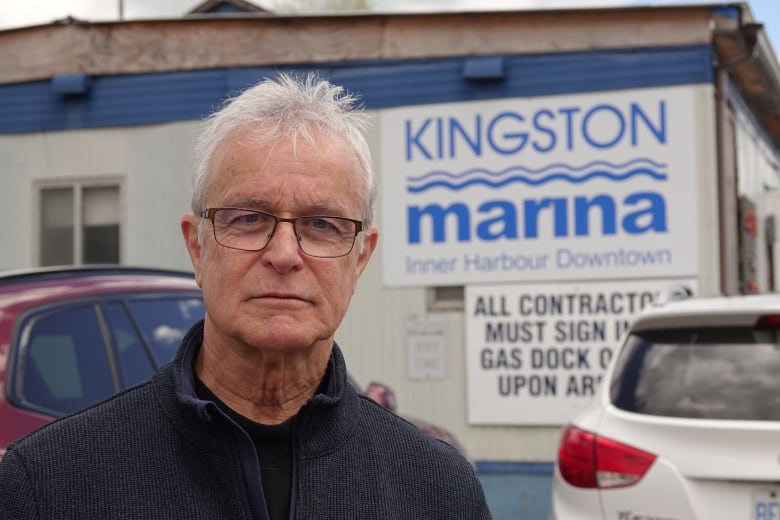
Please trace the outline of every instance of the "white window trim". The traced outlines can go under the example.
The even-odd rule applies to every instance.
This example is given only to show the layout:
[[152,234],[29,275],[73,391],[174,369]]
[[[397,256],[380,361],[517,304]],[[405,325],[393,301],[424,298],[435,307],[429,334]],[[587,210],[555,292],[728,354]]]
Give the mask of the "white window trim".
[[118,197],[120,202],[119,215],[119,265],[124,262],[126,218],[124,210],[125,186],[125,179],[121,176],[101,176],[99,177],[83,177],[48,179],[37,179],[33,181],[33,199],[31,221],[32,225],[31,230],[33,238],[31,265],[40,266],[41,244],[41,207],[42,201],[41,192],[45,189],[70,188],[74,190],[73,220],[74,224],[74,254],[73,265],[83,265],[81,242],[82,244],[82,219],[81,215],[82,203],[82,193],[85,188],[106,187],[116,187],[118,191]]

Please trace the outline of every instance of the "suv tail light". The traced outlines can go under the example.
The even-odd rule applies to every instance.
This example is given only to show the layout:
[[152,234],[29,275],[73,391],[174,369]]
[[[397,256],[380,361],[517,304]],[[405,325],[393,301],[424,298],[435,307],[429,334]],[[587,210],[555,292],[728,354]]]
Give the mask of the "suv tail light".
[[657,456],[573,426],[569,424],[564,431],[558,453],[558,466],[564,480],[573,486],[581,488],[612,488],[630,486],[641,480]]
[[780,329],[780,315],[762,315],[757,321],[754,326],[757,329]]

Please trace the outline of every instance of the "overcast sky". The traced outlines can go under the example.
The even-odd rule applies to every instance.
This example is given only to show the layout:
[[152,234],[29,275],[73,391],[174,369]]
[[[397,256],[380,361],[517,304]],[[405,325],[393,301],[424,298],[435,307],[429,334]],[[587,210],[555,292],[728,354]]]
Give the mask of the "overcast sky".
[[[0,0],[0,29],[47,23],[70,16],[90,21],[117,20],[122,5],[125,19],[179,17],[204,0]],[[655,5],[720,3],[716,1],[684,0],[368,0],[377,11],[388,12],[442,11],[449,10],[532,9],[630,5]],[[749,0],[750,9],[755,19],[764,25],[776,54],[780,54],[780,0]],[[255,4],[271,7],[287,0],[257,0]],[[329,0],[303,0],[306,5],[326,5]],[[293,5],[296,0],[288,0]]]

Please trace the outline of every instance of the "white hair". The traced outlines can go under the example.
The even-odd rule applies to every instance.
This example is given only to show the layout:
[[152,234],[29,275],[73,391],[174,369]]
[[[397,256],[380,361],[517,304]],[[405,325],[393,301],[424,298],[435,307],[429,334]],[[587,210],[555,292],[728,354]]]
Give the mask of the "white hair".
[[275,79],[265,79],[225,102],[220,109],[207,118],[196,147],[196,169],[193,176],[193,190],[191,209],[197,215],[205,209],[207,189],[217,173],[212,170],[212,162],[216,151],[226,138],[239,131],[249,129],[258,143],[273,143],[281,139],[295,140],[298,136],[313,143],[316,136],[326,133],[342,139],[354,152],[364,172],[365,186],[363,193],[361,220],[366,227],[373,223],[374,204],[377,189],[372,167],[369,148],[364,135],[367,125],[367,117],[355,96],[346,92],[344,88],[333,84],[311,73],[302,79],[288,74],[281,74]]

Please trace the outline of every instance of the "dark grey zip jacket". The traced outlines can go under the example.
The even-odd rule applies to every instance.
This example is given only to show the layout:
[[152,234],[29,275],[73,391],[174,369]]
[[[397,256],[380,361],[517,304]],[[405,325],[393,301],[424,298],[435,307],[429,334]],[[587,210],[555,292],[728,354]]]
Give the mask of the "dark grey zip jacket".
[[[0,465],[0,517],[4,520],[150,520],[154,519],[199,520],[267,520],[267,516],[256,455],[250,439],[241,429],[223,415],[214,403],[198,400],[193,389],[193,361],[202,341],[203,326],[200,322],[185,337],[175,359],[158,370],[151,380],[80,412],[58,420],[22,439],[9,449]],[[334,345],[327,392],[314,395],[293,419],[293,477],[290,518],[304,520],[490,519],[490,514],[479,482],[470,463],[452,447],[430,437],[401,418],[360,395],[347,382],[345,363],[338,347]]]

